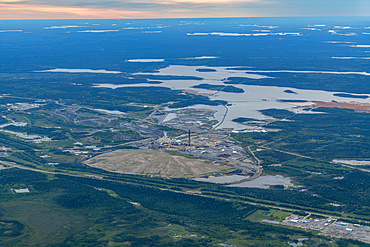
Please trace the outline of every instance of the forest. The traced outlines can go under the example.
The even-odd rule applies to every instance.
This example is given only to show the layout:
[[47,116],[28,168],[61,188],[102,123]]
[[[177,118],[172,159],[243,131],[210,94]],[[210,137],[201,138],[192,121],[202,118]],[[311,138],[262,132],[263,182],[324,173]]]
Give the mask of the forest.
[[[329,244],[333,239],[308,231],[273,226],[250,221],[245,218],[258,210],[267,211],[267,208],[229,201],[161,190],[147,186],[72,176],[43,174],[38,172],[16,169],[0,170],[1,223],[0,238],[2,246],[24,245],[33,246],[45,245],[50,246],[95,246],[117,245],[144,246],[212,246],[219,243],[224,243],[253,246],[286,246],[287,241],[303,237],[309,238],[304,244]],[[335,239],[335,246],[369,246],[353,240]],[[31,192],[22,194],[13,194],[9,189],[28,187]],[[3,231],[12,225],[11,230]],[[16,210],[18,215],[12,216]]]

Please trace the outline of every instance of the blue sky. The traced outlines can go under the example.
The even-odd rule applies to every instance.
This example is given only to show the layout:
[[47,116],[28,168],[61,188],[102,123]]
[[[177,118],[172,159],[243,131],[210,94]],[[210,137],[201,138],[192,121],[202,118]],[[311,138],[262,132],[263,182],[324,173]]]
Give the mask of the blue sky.
[[158,18],[186,18],[227,17],[271,17],[302,16],[370,16],[370,0],[0,0],[0,19],[89,19],[98,18],[107,19]]

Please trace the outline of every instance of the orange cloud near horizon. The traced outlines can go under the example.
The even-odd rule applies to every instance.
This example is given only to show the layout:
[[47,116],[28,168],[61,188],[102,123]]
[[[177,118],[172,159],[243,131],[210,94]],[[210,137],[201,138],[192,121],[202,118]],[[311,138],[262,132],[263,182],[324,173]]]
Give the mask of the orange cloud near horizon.
[[[157,9],[143,8],[142,10],[128,9],[119,9],[105,8],[101,6],[86,6],[82,7],[68,6],[38,5],[28,4],[26,0],[21,3],[16,3],[21,0],[0,0],[0,20],[11,20],[34,19],[144,19],[167,18],[184,18],[227,17],[240,17],[244,16],[253,17],[262,16],[251,13],[244,13],[236,16],[232,11],[220,11],[220,9],[216,8],[207,11],[199,8],[173,8],[164,10]],[[197,0],[168,0],[168,4],[170,2],[174,4],[179,3],[187,3],[196,5]],[[240,3],[241,0],[229,0],[228,2]],[[202,6],[206,0],[199,0],[198,4]],[[226,2],[221,3],[220,0],[214,0],[222,5],[228,3]],[[261,0],[250,0],[247,2],[255,2]]]
[[353,3],[347,4],[347,0],[338,0],[338,4],[334,6],[323,1],[319,4],[305,0],[297,0],[293,1],[281,0],[114,0],[110,1],[102,0],[93,0],[91,5],[82,5],[87,3],[83,0],[73,0],[73,6],[65,6],[67,2],[57,4],[57,0],[0,0],[0,20],[49,19],[135,19],[190,18],[211,18],[234,17],[268,17],[311,16],[369,16],[370,4],[370,0],[357,0]]
[[144,16],[151,16],[152,14],[145,11],[122,10],[106,9],[101,9],[89,7],[73,7],[57,6],[39,5],[17,4],[18,5],[6,4],[0,3],[0,19],[66,19],[82,19],[86,18],[107,19],[130,18],[140,18]]

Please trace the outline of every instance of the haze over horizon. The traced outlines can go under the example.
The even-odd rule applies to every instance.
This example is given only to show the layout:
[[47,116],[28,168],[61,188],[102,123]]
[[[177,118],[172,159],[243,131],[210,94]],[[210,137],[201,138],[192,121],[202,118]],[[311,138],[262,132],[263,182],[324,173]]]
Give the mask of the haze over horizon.
[[315,0],[308,1],[302,0],[113,0],[109,1],[101,0],[69,0],[61,2],[54,0],[0,0],[0,20],[35,19],[145,19],[168,18],[204,18],[237,17],[292,17],[325,16],[369,16],[370,10],[370,1],[366,0],[327,0],[323,1]]

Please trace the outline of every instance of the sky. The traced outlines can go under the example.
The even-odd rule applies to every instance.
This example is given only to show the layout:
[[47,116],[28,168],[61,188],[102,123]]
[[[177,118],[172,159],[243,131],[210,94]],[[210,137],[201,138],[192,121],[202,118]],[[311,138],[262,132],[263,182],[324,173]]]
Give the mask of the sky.
[[0,0],[0,20],[29,19],[141,19],[164,18],[191,18],[234,17],[289,17],[312,16],[370,16],[370,0]]

